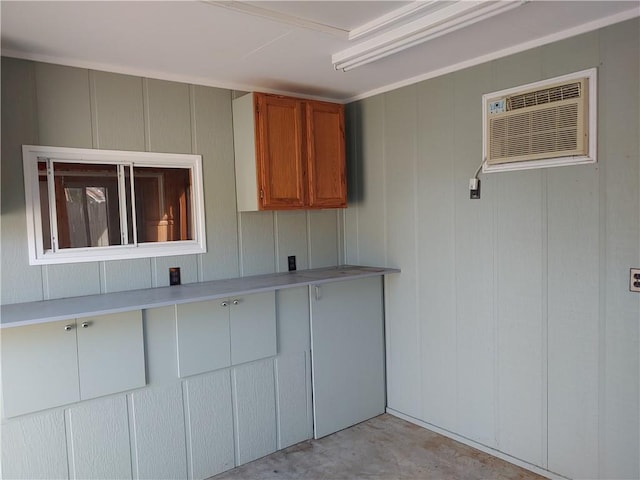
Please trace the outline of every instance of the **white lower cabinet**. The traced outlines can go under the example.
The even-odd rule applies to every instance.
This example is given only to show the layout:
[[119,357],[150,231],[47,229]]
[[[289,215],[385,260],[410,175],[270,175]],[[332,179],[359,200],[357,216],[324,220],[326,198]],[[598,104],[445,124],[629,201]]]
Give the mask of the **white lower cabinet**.
[[276,325],[275,292],[270,292],[247,295],[224,299],[178,305],[176,319],[178,366],[179,376],[184,377],[215,370],[276,355]]
[[[381,277],[322,284],[317,292],[313,286],[173,306],[146,316],[144,336],[140,311],[8,329],[2,331],[4,413],[2,423],[2,451],[1,478],[144,479],[205,479],[309,438],[323,436],[385,411]],[[145,385],[145,356],[155,368],[165,370],[149,376],[151,384],[121,395],[108,395]],[[162,329],[162,341],[149,340]],[[81,403],[74,402],[99,396],[104,397]],[[50,408],[46,413],[24,414]],[[72,403],[66,408],[52,408]]]
[[314,437],[320,438],[383,413],[386,407],[383,310],[381,276],[310,286],[311,333],[314,423]]
[[10,328],[2,331],[2,368],[3,418],[11,417],[144,386],[145,382],[144,349],[141,311],[135,311],[89,318]]

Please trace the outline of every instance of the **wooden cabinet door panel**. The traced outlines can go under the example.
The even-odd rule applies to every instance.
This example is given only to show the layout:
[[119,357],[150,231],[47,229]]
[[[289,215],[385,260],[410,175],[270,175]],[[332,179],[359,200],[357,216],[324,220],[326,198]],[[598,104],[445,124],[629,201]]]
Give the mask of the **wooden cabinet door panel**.
[[306,176],[303,155],[302,102],[296,99],[271,95],[256,94],[256,140],[259,192],[261,209],[276,209],[299,208],[304,206],[306,197],[305,180]]
[[343,105],[309,101],[306,109],[307,147],[307,160],[309,180],[309,206],[317,208],[335,208],[346,207],[346,182],[345,159],[344,122]]

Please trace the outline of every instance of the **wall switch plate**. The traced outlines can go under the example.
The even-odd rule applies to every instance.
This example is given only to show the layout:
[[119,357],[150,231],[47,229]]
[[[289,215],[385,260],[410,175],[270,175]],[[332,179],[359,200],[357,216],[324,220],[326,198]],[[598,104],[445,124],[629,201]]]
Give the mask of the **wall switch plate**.
[[630,291],[635,292],[640,292],[640,268],[631,268],[630,271],[630,282],[629,287]]
[[469,180],[470,199],[480,199],[480,180],[477,178],[473,178]]
[[296,256],[288,256],[288,271],[295,271],[296,269]]

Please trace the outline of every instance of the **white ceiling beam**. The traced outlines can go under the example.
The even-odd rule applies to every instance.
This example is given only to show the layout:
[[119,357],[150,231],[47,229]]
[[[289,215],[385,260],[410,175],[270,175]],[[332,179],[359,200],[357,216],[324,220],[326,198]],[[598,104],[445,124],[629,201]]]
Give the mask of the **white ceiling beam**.
[[524,4],[526,0],[508,1],[477,1],[473,2],[461,0],[426,14],[415,20],[332,55],[332,61],[335,69],[347,71],[357,67],[380,59],[424,42],[502,13]]

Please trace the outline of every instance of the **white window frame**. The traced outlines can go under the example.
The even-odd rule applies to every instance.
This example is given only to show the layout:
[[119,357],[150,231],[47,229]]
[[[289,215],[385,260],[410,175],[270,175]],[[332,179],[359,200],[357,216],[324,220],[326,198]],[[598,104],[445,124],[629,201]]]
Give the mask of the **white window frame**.
[[[23,145],[23,162],[29,259],[29,265],[42,265],[130,259],[206,253],[206,236],[202,168],[202,157],[198,155],[143,152]],[[53,244],[51,250],[44,250],[39,184],[38,161],[51,159],[57,162],[78,163],[113,164],[127,168],[134,167],[189,168],[192,176],[192,213],[193,240],[139,243],[98,247],[54,249]],[[135,213],[135,197],[132,186],[131,208]],[[120,215],[122,216],[127,204],[120,199]],[[49,201],[50,212],[55,209],[55,199],[53,207]],[[54,229],[56,219],[52,216],[52,227]],[[133,227],[135,230],[135,214],[133,214]]]

